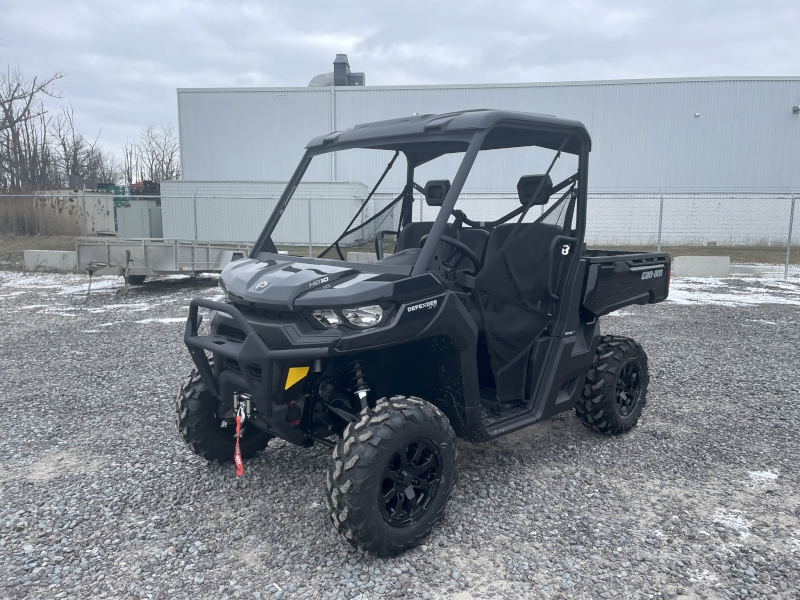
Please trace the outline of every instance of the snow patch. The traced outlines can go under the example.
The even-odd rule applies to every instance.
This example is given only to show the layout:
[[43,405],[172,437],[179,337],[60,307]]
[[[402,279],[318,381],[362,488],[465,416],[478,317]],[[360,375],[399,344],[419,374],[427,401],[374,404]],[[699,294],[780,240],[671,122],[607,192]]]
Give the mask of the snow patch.
[[739,536],[746,540],[749,536],[752,523],[741,516],[739,510],[726,511],[725,509],[718,509],[715,514],[714,522],[720,524],[728,529],[736,531]]
[[748,471],[748,474],[751,480],[755,483],[763,485],[771,483],[777,480],[778,474],[774,473],[770,471]]
[[175,318],[154,318],[139,320],[135,323],[145,324],[154,323],[165,323],[163,324],[172,323],[186,323],[186,317],[177,317]]
[[672,280],[667,301],[684,305],[694,305],[709,304],[727,306],[735,306],[756,305],[772,303],[790,305],[800,305],[800,280],[792,276],[790,280],[766,279],[757,280],[738,278],[715,279],[707,278],[676,278]]
[[774,486],[776,481],[778,480],[778,474],[771,471],[748,471],[747,474],[750,477],[751,487],[769,488]]
[[[51,274],[39,273],[35,274],[14,272],[0,272],[0,286],[30,291],[51,291],[63,295],[81,293],[86,293],[89,286],[89,276],[78,274]],[[101,292],[110,292],[120,288],[120,278],[116,276],[98,276],[93,278],[91,290]],[[13,292],[11,295],[20,295],[26,291]]]

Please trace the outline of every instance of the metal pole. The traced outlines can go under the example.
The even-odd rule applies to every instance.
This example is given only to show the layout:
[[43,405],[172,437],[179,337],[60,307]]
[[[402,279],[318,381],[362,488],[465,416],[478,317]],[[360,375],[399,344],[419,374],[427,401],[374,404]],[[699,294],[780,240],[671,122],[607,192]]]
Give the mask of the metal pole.
[[82,202],[81,200],[82,208],[82,228],[83,236],[87,238],[87,219],[86,214],[85,191],[85,183],[82,190]]
[[[333,84],[330,88],[330,110],[331,132],[336,131],[336,104],[335,87]],[[331,181],[336,181],[336,153],[331,151],[330,157]]]
[[661,251],[662,235],[663,213],[663,208],[664,204],[663,193],[660,193],[660,204],[659,217],[658,240],[658,244],[657,251],[659,252]]
[[794,217],[795,205],[795,197],[793,193],[792,194],[789,225],[788,232],[787,247],[785,267],[784,278],[788,278],[789,267],[790,261],[790,253],[792,241],[792,234]]
[[308,254],[309,258],[313,258],[312,230],[312,212],[311,197],[307,198],[308,210]]
[[425,201],[424,198],[420,200],[419,221],[422,222],[423,220],[423,209]]
[[198,239],[198,233],[197,212],[197,208],[196,199],[197,189],[193,196],[193,209],[194,231],[194,240],[197,241]]

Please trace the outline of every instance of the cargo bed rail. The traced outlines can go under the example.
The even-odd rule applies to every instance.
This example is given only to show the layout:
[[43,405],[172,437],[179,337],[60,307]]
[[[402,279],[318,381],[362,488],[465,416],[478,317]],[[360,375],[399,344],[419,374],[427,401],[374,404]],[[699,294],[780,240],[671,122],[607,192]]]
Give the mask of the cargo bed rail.
[[244,243],[151,238],[147,239],[100,237],[80,237],[76,239],[77,262],[77,270],[87,270],[99,264],[108,266],[100,270],[94,269],[99,274],[112,274],[123,275],[127,266],[130,275],[139,276],[167,275],[174,274],[218,273],[232,261],[248,256],[252,249],[252,244]]

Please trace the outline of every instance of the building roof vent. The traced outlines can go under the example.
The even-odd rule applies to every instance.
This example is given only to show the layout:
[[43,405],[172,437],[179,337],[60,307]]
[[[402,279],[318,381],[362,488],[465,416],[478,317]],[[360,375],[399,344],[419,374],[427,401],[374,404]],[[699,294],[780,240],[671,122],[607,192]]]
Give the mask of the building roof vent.
[[348,59],[346,54],[337,54],[333,64],[334,68],[332,72],[321,74],[314,77],[308,84],[309,87],[338,86],[365,86],[365,74],[362,72],[351,72]]

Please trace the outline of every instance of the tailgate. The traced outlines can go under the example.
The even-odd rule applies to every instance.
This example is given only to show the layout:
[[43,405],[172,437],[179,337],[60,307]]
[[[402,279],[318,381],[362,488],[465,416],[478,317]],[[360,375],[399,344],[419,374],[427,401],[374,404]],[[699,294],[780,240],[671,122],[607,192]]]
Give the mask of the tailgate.
[[659,252],[618,253],[598,251],[590,251],[584,257],[587,263],[582,305],[594,315],[601,316],[630,305],[662,302],[668,294],[671,261],[668,254]]

